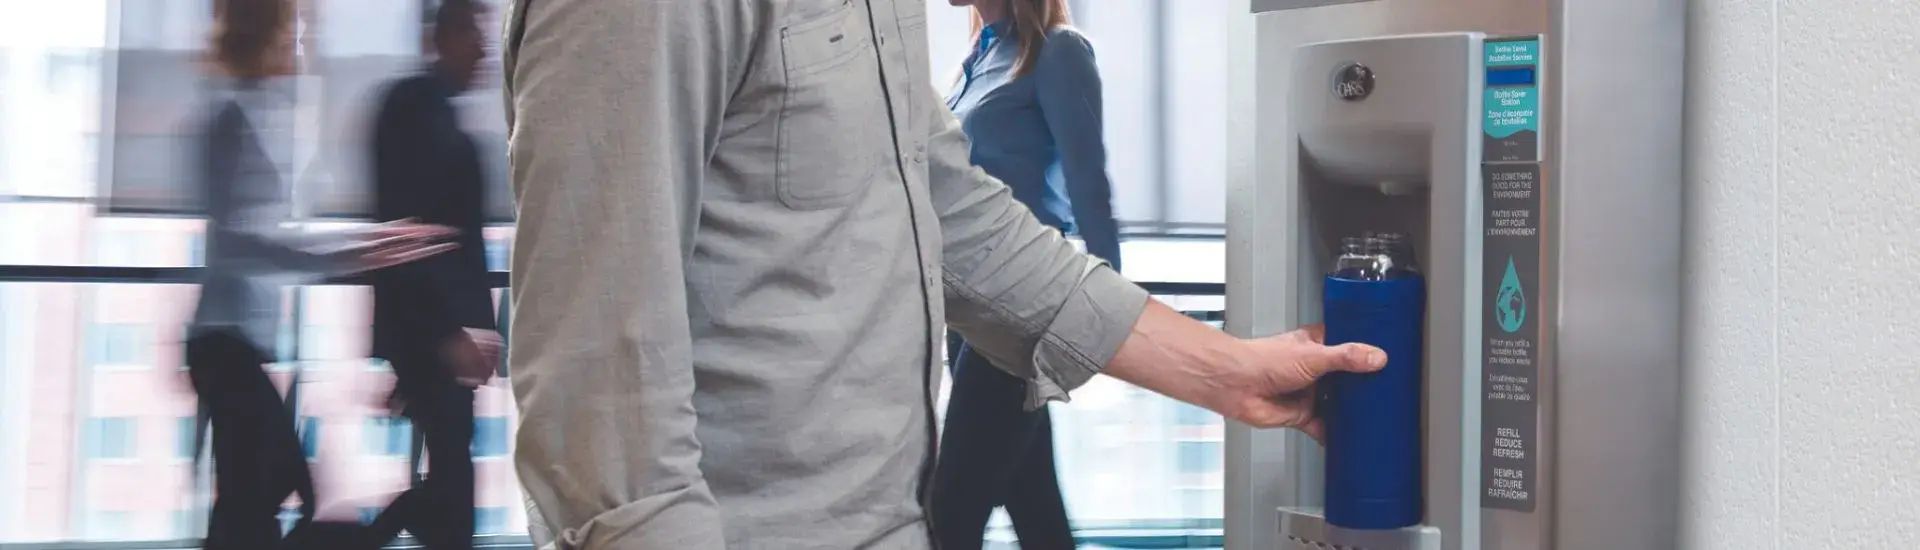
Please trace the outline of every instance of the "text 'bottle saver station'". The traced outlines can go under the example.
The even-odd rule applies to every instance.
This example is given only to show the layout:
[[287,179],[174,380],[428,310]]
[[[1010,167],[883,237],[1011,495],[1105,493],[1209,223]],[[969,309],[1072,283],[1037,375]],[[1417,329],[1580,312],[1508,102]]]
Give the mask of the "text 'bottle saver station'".
[[1325,277],[1323,300],[1326,344],[1362,343],[1382,348],[1389,357],[1384,369],[1374,373],[1332,373],[1320,383],[1319,406],[1325,429],[1325,519],[1332,525],[1352,529],[1395,529],[1417,525],[1422,521],[1421,440],[1422,343],[1425,299],[1423,278],[1415,265],[1410,246],[1397,234],[1372,234],[1363,238],[1345,238],[1333,272]]

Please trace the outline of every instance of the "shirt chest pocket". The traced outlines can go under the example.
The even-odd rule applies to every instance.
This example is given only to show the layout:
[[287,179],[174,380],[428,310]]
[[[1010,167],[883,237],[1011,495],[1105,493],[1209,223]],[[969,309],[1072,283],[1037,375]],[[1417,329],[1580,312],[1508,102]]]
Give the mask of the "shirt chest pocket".
[[817,15],[807,16],[780,30],[784,83],[779,121],[776,185],[780,200],[792,209],[818,209],[842,206],[855,200],[879,178],[892,156],[892,128],[866,10],[853,0],[827,0],[836,5]]

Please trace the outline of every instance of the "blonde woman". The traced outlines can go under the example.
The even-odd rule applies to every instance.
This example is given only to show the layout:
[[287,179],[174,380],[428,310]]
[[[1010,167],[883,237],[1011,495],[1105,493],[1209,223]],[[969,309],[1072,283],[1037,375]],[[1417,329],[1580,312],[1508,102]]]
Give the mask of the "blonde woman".
[[[1082,238],[1088,252],[1119,268],[1117,225],[1112,214],[1102,131],[1101,82],[1088,39],[1070,27],[1066,0],[950,0],[953,5],[973,8],[974,45],[947,100],[972,144],[971,161],[1009,186],[1014,197],[1027,205],[1041,222]],[[948,345],[953,381],[933,488],[932,525],[941,548],[980,548],[991,509],[1004,505],[1024,548],[1072,548],[1074,541],[1056,474],[1050,417],[1045,407],[1026,412],[1027,383],[994,367],[954,336]]]

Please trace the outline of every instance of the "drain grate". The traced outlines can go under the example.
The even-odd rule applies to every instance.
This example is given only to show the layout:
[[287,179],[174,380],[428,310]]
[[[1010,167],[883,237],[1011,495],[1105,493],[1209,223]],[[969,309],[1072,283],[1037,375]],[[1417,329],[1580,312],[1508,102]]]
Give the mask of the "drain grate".
[[1333,544],[1322,541],[1312,540],[1293,535],[1286,535],[1289,540],[1305,548],[1336,550],[1371,550],[1365,547],[1352,545]]

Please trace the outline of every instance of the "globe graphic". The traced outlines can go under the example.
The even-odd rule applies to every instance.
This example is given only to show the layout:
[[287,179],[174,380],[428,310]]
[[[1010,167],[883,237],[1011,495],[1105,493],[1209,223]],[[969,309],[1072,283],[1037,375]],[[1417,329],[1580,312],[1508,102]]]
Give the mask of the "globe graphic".
[[1501,327],[1508,332],[1517,331],[1521,326],[1525,318],[1527,305],[1521,288],[1517,285],[1503,285],[1496,300],[1496,317]]

